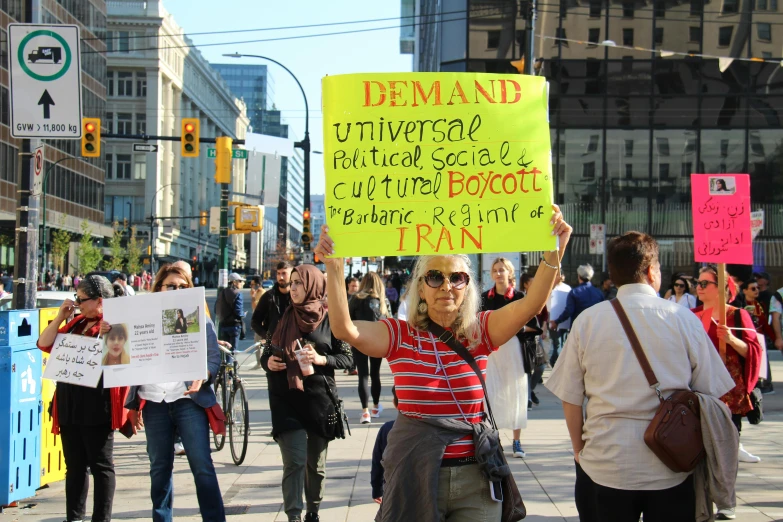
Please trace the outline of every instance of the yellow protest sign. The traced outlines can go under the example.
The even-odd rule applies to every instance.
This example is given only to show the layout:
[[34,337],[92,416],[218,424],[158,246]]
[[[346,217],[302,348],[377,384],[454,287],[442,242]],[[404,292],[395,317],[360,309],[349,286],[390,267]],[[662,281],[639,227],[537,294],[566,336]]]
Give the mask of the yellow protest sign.
[[518,251],[554,250],[556,242],[550,226],[552,195],[551,150],[547,111],[547,88],[544,78],[510,75],[451,73],[385,73],[332,76],[322,79],[324,126],[324,157],[326,177],[326,218],[337,256],[413,255]]

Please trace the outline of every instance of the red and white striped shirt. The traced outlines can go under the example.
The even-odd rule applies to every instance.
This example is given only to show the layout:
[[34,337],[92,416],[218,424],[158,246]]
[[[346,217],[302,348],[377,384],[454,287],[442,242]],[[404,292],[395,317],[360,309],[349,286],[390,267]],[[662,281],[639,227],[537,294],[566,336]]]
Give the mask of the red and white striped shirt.
[[[417,330],[404,321],[393,319],[383,319],[390,333],[390,345],[386,356],[393,374],[400,412],[410,417],[427,418],[450,418],[463,420],[463,412],[469,423],[479,423],[484,417],[484,393],[478,377],[466,362],[447,345],[440,341],[430,332]],[[472,353],[482,373],[486,372],[487,356],[498,348],[492,345],[487,329],[490,311],[477,314],[480,327],[480,342]],[[471,434],[446,447],[444,458],[458,458],[474,456],[474,446]]]

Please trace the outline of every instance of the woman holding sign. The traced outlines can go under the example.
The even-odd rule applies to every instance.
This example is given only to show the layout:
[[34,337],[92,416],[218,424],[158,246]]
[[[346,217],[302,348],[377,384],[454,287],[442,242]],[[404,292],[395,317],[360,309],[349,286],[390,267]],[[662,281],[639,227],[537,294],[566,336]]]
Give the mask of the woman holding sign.
[[[52,403],[53,433],[61,435],[63,454],[67,468],[65,482],[67,522],[84,520],[90,473],[93,478],[94,495],[92,519],[97,522],[111,521],[113,500],[116,482],[113,459],[114,430],[120,429],[126,421],[123,405],[128,388],[103,389],[102,377],[95,389],[62,382],[58,382]],[[98,337],[103,315],[103,300],[115,296],[111,283],[104,276],[90,275],[79,282],[74,300],[67,299],[62,304],[56,317],[39,336],[38,348],[47,353],[51,353],[57,334],[64,333]],[[60,324],[70,318],[77,305],[81,312],[60,329]]]
[[[342,420],[337,409],[337,389],[333,374],[336,368],[349,368],[353,363],[350,346],[334,337],[324,305],[326,282],[324,275],[314,265],[302,265],[292,269],[290,290],[291,304],[282,315],[272,338],[262,354],[261,363],[267,373],[273,437],[280,447],[284,467],[282,485],[285,512],[290,522],[301,522],[303,491],[306,502],[306,522],[318,522],[318,512],[324,495],[325,471],[328,443],[339,435]],[[341,275],[334,280],[344,294],[345,288]]]
[[481,297],[466,255],[440,255],[419,257],[412,273],[408,298],[408,320],[386,319],[376,322],[350,320],[346,294],[341,279],[344,261],[334,256],[334,244],[324,225],[315,253],[327,264],[328,310],[334,335],[371,357],[386,357],[393,371],[400,413],[390,434],[384,456],[384,476],[386,483],[379,519],[383,522],[405,520],[500,521],[502,509],[501,482],[510,480],[507,466],[500,465],[499,436],[487,421],[483,405],[485,397],[483,381],[472,367],[484,373],[489,354],[508,341],[544,308],[559,271],[560,260],[573,230],[563,219],[558,207],[553,205],[551,224],[560,241],[560,251],[545,253],[527,296],[494,311],[480,312]]
[[[732,413],[732,420],[740,433],[742,418],[753,409],[749,395],[754,388],[758,379],[761,356],[761,349],[752,320],[747,311],[726,304],[725,325],[718,325],[721,293],[718,287],[718,274],[716,265],[708,265],[700,270],[698,279],[696,283],[698,296],[704,305],[693,309],[694,313],[702,319],[702,323],[714,345],[719,350],[720,340],[725,341],[726,350],[724,362],[736,385],[733,389],[721,398]],[[739,462],[754,463],[760,462],[760,458],[751,454],[740,443],[739,448]]]
[[[207,316],[206,324],[208,379],[188,382],[173,382],[131,387],[126,404],[134,434],[139,428],[145,427],[147,450],[150,461],[151,497],[153,505],[152,520],[156,522],[171,522],[173,518],[173,471],[175,432],[179,433],[184,444],[189,465],[194,477],[198,501],[202,520],[212,522],[225,522],[224,507],[211,455],[209,435],[211,419],[224,418],[211,385],[212,377],[217,374],[221,360],[217,337],[213,322]],[[152,288],[152,292],[173,291],[194,287],[190,277],[180,266],[166,265],[159,270]]]

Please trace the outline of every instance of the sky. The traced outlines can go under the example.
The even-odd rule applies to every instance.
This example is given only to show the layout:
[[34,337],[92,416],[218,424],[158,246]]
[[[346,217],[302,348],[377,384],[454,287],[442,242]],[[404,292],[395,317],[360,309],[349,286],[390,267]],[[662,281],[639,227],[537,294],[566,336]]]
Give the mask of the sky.
[[[298,35],[327,33],[384,27],[389,29],[349,34],[278,41],[220,45],[200,48],[202,55],[211,63],[266,63],[274,82],[274,102],[299,140],[303,138],[305,126],[304,102],[296,84],[286,71],[274,64],[256,59],[224,58],[222,54],[236,52],[268,56],[286,65],[297,77],[305,90],[310,110],[310,135],[313,151],[323,151],[323,121],[321,115],[321,79],[327,75],[367,72],[404,72],[412,70],[412,55],[399,54],[399,32],[400,0],[285,0],[281,1],[259,0],[164,0],[163,5],[186,34],[213,31],[228,31],[381,19],[391,19],[370,23],[213,35],[195,35],[190,37],[196,45],[276,38]],[[324,194],[323,154],[312,154],[311,159],[311,194]]]

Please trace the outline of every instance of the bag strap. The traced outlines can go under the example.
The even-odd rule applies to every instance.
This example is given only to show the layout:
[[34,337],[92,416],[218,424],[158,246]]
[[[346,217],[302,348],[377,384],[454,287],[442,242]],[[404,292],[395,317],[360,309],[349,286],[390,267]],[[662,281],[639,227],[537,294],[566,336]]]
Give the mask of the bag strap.
[[430,321],[427,329],[440,341],[448,346],[468,364],[478,377],[483,389],[489,417],[492,427],[496,430],[498,429],[494,418],[484,377],[474,358],[470,353],[454,336],[452,332],[446,330],[441,326],[434,322]]
[[623,307],[617,298],[610,300],[610,302],[616,313],[644,373],[650,387],[655,389],[660,401],[664,400],[660,391],[659,382],[645,354],[638,338]]

